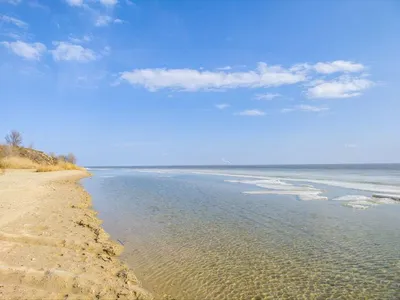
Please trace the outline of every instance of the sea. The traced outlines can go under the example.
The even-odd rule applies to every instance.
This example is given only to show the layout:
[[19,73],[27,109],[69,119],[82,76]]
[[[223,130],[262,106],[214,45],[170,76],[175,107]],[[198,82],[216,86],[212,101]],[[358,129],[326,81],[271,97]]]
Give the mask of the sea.
[[394,200],[400,197],[400,164],[375,164],[367,165],[231,166],[123,167],[88,167],[93,176],[82,180],[82,184],[92,197],[93,205],[112,239],[124,245],[125,250],[120,258],[133,269],[143,287],[152,292],[155,298],[168,300],[243,299],[400,299],[400,201]]

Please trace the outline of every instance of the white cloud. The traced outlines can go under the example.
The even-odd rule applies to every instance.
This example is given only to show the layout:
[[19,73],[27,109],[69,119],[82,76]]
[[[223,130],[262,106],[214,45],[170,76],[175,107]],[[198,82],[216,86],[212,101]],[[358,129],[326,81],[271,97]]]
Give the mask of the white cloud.
[[281,97],[281,95],[277,93],[267,93],[265,94],[256,94],[255,97],[256,100],[271,100],[278,97]]
[[40,60],[41,55],[46,52],[46,47],[44,44],[40,43],[26,43],[21,41],[17,41],[15,42],[1,42],[1,44],[9,49],[15,53],[15,54],[28,60]]
[[115,18],[113,22],[117,24],[122,24],[127,22],[121,19],[117,18],[116,20]]
[[51,52],[55,61],[70,61],[87,62],[92,61],[97,59],[97,56],[93,50],[77,45],[66,42],[56,42],[52,43],[57,47],[53,50]]
[[357,63],[355,63],[350,61],[336,60],[338,61],[328,62],[320,62],[314,65],[313,68],[319,73],[325,74],[329,74],[339,72],[360,72],[364,70],[365,69],[364,65]]
[[301,104],[303,105],[298,105],[291,108],[285,108],[280,111],[284,113],[296,111],[309,112],[321,112],[329,110],[329,108],[325,107],[320,107],[308,105]]
[[44,10],[48,12],[52,11],[51,10],[48,6],[44,5],[41,3],[40,3],[36,0],[32,0],[28,2],[28,4],[30,7]]
[[9,4],[16,5],[20,4],[21,0],[0,0],[0,3],[5,3]]
[[226,103],[222,103],[220,104],[216,104],[215,107],[221,110],[225,109],[229,107],[230,107],[230,105]]
[[79,38],[70,36],[68,39],[73,43],[78,44],[90,42],[92,39],[92,37],[88,35],[84,35],[83,37]]
[[113,6],[117,4],[118,2],[118,0],[100,0],[100,4],[101,3],[104,5],[109,6]]
[[107,46],[105,46],[101,52],[102,55],[106,56],[110,54],[111,52],[111,47]]
[[330,81],[319,80],[313,84],[315,85],[307,89],[307,94],[309,98],[346,98],[353,97],[361,95],[363,91],[373,86],[375,84],[368,79],[357,77],[342,76],[334,80]]
[[215,69],[223,71],[226,70],[230,70],[233,68],[230,66],[226,66],[217,68]]
[[8,37],[12,39],[17,40],[23,39],[23,37],[19,34],[12,32],[8,32],[0,34],[7,37]]
[[25,22],[16,18],[15,18],[8,16],[4,15],[0,15],[0,22],[9,23],[21,28],[25,28],[28,27],[28,24]]
[[78,7],[83,6],[83,0],[65,0],[67,3],[68,4],[71,6],[76,6]]
[[264,116],[265,114],[266,113],[257,109],[249,109],[251,110],[246,110],[236,113],[236,115],[245,116]]
[[280,66],[269,66],[264,63],[259,63],[256,70],[244,72],[224,72],[202,71],[191,69],[137,69],[130,71],[120,73],[120,79],[128,82],[133,85],[140,85],[152,91],[165,88],[175,89],[185,91],[210,90],[240,88],[254,88],[276,86],[291,84],[305,81],[308,78],[302,73],[292,72]]
[[116,21],[114,20],[109,16],[107,15],[102,15],[100,16],[96,19],[95,26],[100,27],[104,26],[108,26],[110,23]]

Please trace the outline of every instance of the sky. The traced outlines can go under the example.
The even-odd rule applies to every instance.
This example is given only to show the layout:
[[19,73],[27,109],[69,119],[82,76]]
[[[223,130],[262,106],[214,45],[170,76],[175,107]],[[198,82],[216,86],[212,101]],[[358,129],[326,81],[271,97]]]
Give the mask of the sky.
[[25,145],[31,145],[46,152],[75,153],[81,165],[160,165],[357,163],[400,162],[400,1],[380,0],[295,1],[171,0],[0,0],[0,136],[14,129],[22,132]]

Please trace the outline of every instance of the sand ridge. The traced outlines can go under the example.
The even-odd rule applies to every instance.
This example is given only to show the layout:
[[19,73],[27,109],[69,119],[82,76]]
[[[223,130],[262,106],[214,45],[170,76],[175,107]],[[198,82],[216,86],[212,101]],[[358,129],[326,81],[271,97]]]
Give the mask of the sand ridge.
[[7,171],[5,175],[0,175],[0,299],[152,299],[151,295],[141,287],[133,272],[117,258],[122,251],[122,246],[111,241],[108,234],[104,231],[95,211],[91,209],[91,199],[77,181],[89,174],[82,171],[65,171],[46,173],[37,173],[30,171]]

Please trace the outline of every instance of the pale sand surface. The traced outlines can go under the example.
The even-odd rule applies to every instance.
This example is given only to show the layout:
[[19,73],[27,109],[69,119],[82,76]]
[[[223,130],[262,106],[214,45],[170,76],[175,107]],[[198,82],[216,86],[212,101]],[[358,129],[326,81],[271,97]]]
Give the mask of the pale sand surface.
[[111,241],[100,225],[101,221],[97,219],[96,214],[90,207],[90,197],[76,181],[88,175],[83,171],[65,171],[45,173],[38,173],[30,171],[10,171],[0,177],[0,299],[151,299],[150,295],[142,288],[131,270],[121,263],[117,257],[122,250],[122,246]]

